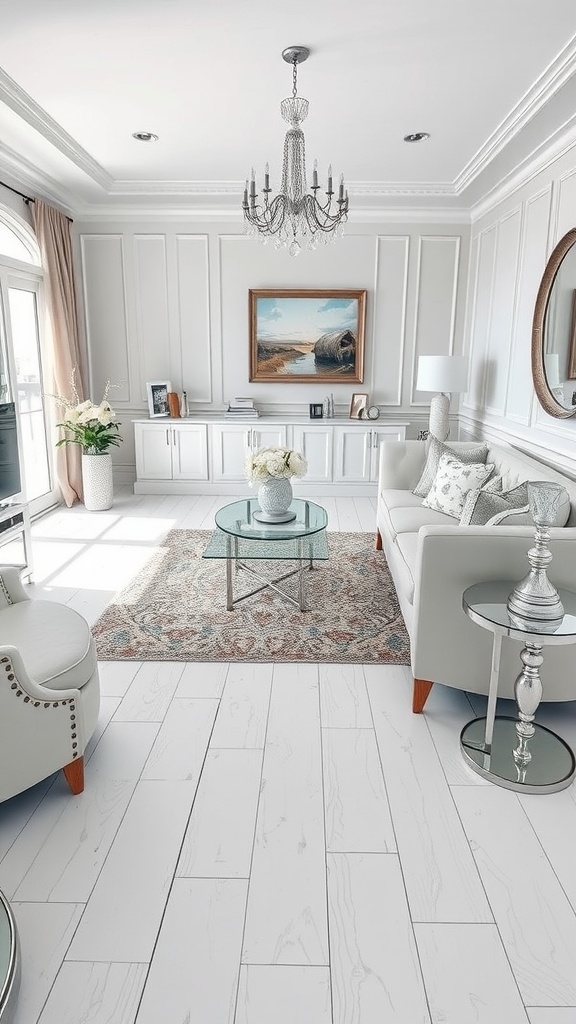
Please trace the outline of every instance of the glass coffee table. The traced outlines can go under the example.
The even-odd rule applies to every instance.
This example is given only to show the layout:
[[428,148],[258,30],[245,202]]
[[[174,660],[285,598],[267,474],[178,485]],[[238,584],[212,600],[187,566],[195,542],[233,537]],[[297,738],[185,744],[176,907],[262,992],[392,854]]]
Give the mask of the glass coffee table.
[[[215,518],[216,528],[204,553],[205,558],[226,559],[226,609],[232,611],[235,605],[267,588],[271,589],[296,606],[302,612],[306,611],[306,576],[314,567],[314,561],[329,559],[326,531],[328,519],[326,510],[313,502],[295,498],[289,508],[296,514],[292,522],[279,524],[264,524],[254,519],[254,512],[260,510],[257,498],[251,497],[226,505],[217,512]],[[296,566],[271,579],[262,575],[253,564],[258,561],[296,562]],[[234,581],[240,572],[246,573],[260,584],[253,589],[238,595],[234,595]],[[298,576],[298,598],[294,597],[278,584],[293,576]]]

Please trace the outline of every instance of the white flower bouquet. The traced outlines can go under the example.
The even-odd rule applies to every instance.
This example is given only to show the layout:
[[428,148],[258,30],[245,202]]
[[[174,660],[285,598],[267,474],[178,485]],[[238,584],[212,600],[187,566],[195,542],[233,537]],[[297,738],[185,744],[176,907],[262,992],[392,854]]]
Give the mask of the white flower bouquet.
[[75,383],[75,371],[72,372],[70,384],[74,401],[59,395],[52,396],[60,406],[64,408],[64,420],[56,425],[65,431],[65,436],[56,443],[56,447],[73,443],[79,444],[85,454],[99,454],[107,452],[109,446],[118,446],[122,440],[116,420],[116,414],[107,399],[112,385],[108,379],[101,402],[96,406],[90,399],[80,402]]
[[282,447],[267,447],[250,454],[246,461],[246,474],[250,483],[261,483],[269,480],[305,476],[307,469],[307,463],[302,454],[298,452]]

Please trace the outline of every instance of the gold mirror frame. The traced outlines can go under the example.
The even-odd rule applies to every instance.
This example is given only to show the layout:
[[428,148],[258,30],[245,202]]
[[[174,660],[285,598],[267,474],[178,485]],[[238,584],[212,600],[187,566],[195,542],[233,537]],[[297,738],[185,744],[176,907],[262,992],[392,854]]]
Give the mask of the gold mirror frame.
[[576,415],[576,407],[567,410],[554,396],[547,380],[544,363],[544,331],[546,316],[551,293],[558,271],[565,257],[576,242],[576,229],[570,229],[558,243],[552,253],[546,266],[537,295],[533,320],[531,357],[533,383],[539,403],[549,415],[558,418],[568,418]]

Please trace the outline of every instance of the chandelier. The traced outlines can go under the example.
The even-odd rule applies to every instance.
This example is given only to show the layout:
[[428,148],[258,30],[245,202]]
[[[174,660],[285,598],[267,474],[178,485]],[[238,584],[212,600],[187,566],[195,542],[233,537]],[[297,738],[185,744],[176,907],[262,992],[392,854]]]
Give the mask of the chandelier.
[[319,190],[317,164],[315,159],[310,190],[307,192],[307,184],[304,134],[300,126],[307,116],[309,104],[307,100],[297,95],[297,65],[308,58],[310,50],[302,46],[291,46],[282,51],[282,58],[293,66],[293,83],[292,96],[281,102],[281,116],[290,126],[284,140],[281,191],[271,199],[269,165],[265,164],[263,195],[262,201],[258,202],[254,168],[251,172],[250,182],[246,180],[242,206],[247,233],[265,243],[275,236],[275,248],[287,247],[291,256],[298,256],[303,245],[314,250],[318,241],[335,241],[343,232],[348,215],[348,193],[344,186],[344,175],[340,176],[338,198],[333,205],[333,188],[332,167],[328,167],[326,202],[318,198]]

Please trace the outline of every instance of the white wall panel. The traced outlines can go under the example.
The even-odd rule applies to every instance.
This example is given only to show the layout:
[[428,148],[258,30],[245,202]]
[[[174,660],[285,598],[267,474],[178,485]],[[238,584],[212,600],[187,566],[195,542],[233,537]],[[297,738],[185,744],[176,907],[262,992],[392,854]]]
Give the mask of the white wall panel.
[[213,401],[211,370],[208,256],[208,239],[206,235],[181,235],[176,236],[176,250],[178,289],[178,339],[181,356],[179,381],[172,383],[186,389],[190,406],[200,403],[205,404]]
[[142,400],[145,400],[145,381],[171,379],[173,370],[179,368],[171,366],[170,351],[170,331],[167,286],[167,270],[166,239],[164,235],[134,234],[134,287],[136,307],[137,343],[140,356],[141,377],[140,382]]
[[116,385],[112,398],[114,406],[131,401],[128,357],[124,274],[123,259],[123,240],[121,234],[82,234],[80,238],[82,261],[82,285],[86,338],[89,356],[91,397],[95,401],[99,401],[108,378]]
[[492,289],[496,248],[496,225],[492,225],[476,239],[477,253],[477,262],[476,281],[473,296],[473,304],[471,324],[469,391],[463,403],[464,408],[483,409],[484,399],[487,351],[492,305]]
[[[454,337],[460,249],[460,237],[423,236],[419,241],[415,327],[414,360],[414,387],[416,378],[418,357],[422,355],[449,355],[454,353]],[[429,394],[413,391],[413,401],[428,404]]]
[[525,203],[524,224],[518,282],[516,318],[509,372],[506,406],[506,416],[516,422],[528,425],[533,401],[533,390],[531,368],[531,335],[535,300],[546,261],[547,242],[549,229],[551,191],[549,187]]
[[383,236],[378,238],[376,258],[376,280],[374,308],[374,335],[371,379],[374,389],[370,400],[374,403],[393,406],[401,405],[403,370],[406,347],[406,315],[408,279],[408,263],[410,238],[406,236]]
[[492,309],[488,331],[485,374],[485,406],[488,412],[498,415],[503,415],[505,406],[509,362],[513,333],[516,296],[516,283],[519,254],[520,232],[521,221],[520,210],[516,209],[501,220],[497,231]]
[[559,179],[558,195],[557,231],[555,242],[559,241],[564,234],[576,226],[576,169]]

